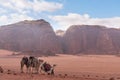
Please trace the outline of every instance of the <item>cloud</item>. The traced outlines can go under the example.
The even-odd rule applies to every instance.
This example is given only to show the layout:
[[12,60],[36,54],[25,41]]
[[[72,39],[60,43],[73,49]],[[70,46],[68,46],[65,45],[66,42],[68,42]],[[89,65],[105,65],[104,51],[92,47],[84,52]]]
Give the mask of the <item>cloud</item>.
[[0,14],[6,13],[7,11],[5,9],[1,8],[0,9]]
[[38,18],[42,16],[39,15],[43,13],[41,12],[52,12],[62,8],[64,6],[60,3],[56,2],[49,2],[45,0],[0,0],[0,25],[4,25],[13,23],[24,20],[28,19],[32,20],[30,19],[34,19],[34,15],[35,17],[37,16]]
[[40,11],[38,12],[45,11],[51,11],[49,12],[54,11],[58,9],[61,9],[63,5],[59,3],[51,2],[47,2],[43,0],[44,1],[40,0],[42,1],[36,0],[34,0],[33,5],[34,12],[35,11]]
[[33,20],[33,18],[26,15],[18,14],[14,13],[16,14],[12,14],[8,16],[5,15],[1,16],[0,17],[0,25],[9,24],[21,21],[26,20]]
[[45,0],[32,0],[34,1],[26,0],[0,0],[0,5],[5,8],[10,9],[14,11],[21,12],[23,12],[31,10],[36,12],[40,12],[45,11],[50,12],[55,11],[62,8],[63,5],[61,3],[53,2],[49,2]]
[[74,25],[84,25],[82,24],[87,25],[101,25],[106,26],[110,28],[120,28],[120,17],[105,18],[92,18],[87,14],[80,15],[80,14],[73,13],[69,13],[66,15],[62,15],[50,16],[49,18],[56,22],[57,23],[59,23],[57,24],[61,26],[61,29],[66,30],[69,26]]

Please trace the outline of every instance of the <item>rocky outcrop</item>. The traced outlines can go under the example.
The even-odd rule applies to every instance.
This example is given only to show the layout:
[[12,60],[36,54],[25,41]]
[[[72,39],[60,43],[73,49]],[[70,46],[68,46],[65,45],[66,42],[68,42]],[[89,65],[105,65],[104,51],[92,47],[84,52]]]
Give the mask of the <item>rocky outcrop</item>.
[[0,48],[10,50],[16,51],[29,52],[41,54],[55,55],[53,54],[58,53],[62,53],[61,47],[58,41],[58,39],[49,23],[42,19],[41,20],[27,21],[28,20],[20,22],[14,24],[3,26],[0,28]]
[[66,31],[59,30],[55,32],[53,30],[49,23],[42,19],[41,20],[27,21],[22,21],[14,24],[3,26],[0,27],[0,47],[1,49],[5,49],[15,51],[27,52],[31,54],[38,55],[53,55],[57,53],[76,54],[82,54],[80,53],[87,54],[116,54],[120,53],[120,30],[118,29],[107,28],[103,26],[95,25],[76,25],[70,26],[70,28]]
[[74,25],[70,27],[66,32],[62,38],[64,45],[63,44],[64,48],[64,52],[67,53],[77,54],[81,53],[90,54],[114,54],[119,53],[120,45],[120,32],[117,28],[116,30],[114,29],[110,29],[103,26],[93,25]]
[[106,30],[102,30],[100,34],[98,36],[97,43],[96,43],[98,51],[104,53],[112,53],[117,50],[115,49],[112,41],[112,37],[110,37],[110,36]]

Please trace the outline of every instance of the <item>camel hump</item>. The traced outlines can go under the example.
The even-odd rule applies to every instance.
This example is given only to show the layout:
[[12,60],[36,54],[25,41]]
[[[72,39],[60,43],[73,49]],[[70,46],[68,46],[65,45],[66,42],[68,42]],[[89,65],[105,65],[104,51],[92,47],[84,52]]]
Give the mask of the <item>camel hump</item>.
[[44,63],[43,65],[46,72],[49,71],[51,71],[49,70],[53,67],[48,63]]
[[26,63],[28,61],[28,57],[25,56],[21,59],[24,60]]
[[36,58],[34,56],[30,56],[29,59],[32,60]]

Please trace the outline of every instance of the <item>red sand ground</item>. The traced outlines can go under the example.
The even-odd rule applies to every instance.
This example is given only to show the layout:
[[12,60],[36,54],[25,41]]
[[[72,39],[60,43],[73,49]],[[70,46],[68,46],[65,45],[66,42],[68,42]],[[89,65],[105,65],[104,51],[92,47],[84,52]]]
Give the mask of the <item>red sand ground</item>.
[[[88,55],[78,56],[66,55],[62,55],[51,57],[40,57],[40,59],[42,59],[50,63],[51,64],[55,64],[57,65],[55,69],[55,76],[46,75],[40,74],[32,74],[32,75],[24,73],[20,73],[20,64],[21,56],[15,56],[17,57],[11,56],[6,56],[12,54],[12,52],[6,51],[2,50],[4,51],[0,51],[0,66],[2,66],[3,67],[5,71],[4,73],[0,73],[0,80],[111,80],[109,79],[113,77],[116,79],[114,80],[119,80],[120,78],[120,57],[115,56],[111,55]],[[10,74],[6,74],[8,73],[8,70],[10,70]],[[63,76],[66,74],[67,74],[67,76]]]

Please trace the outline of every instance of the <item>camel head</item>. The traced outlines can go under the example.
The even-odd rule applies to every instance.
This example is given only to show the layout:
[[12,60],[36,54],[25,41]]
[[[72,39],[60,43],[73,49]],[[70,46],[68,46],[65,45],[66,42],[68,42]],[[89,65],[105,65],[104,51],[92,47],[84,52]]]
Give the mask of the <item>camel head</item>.
[[53,63],[53,67],[56,67],[58,65],[54,64]]

